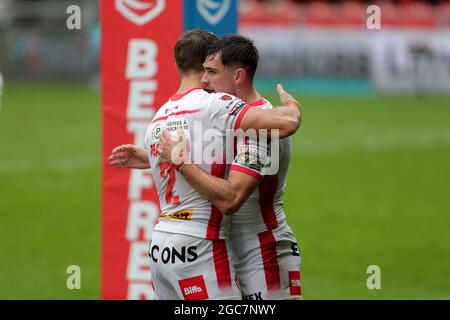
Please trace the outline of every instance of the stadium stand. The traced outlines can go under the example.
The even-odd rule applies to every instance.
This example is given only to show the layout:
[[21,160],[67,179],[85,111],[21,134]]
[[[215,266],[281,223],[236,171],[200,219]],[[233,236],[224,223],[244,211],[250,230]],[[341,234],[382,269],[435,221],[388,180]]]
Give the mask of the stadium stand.
[[377,1],[366,1],[344,0],[340,1],[314,0],[307,1],[295,0],[241,0],[239,4],[240,16],[239,21],[240,25],[259,25],[263,24],[280,25],[289,25],[324,26],[364,28],[367,16],[366,10],[369,5],[376,4],[381,8],[381,19],[383,28],[441,28],[450,26],[450,1],[429,1],[405,0],[391,1],[387,0]]

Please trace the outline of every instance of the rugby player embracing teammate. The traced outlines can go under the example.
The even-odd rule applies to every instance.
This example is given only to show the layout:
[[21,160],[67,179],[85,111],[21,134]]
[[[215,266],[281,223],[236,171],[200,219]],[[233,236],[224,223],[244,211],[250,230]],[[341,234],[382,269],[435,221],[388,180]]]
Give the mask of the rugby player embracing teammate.
[[[181,172],[185,180],[224,214],[231,214],[231,240],[234,265],[241,291],[244,299],[301,299],[300,272],[300,252],[295,236],[286,221],[282,198],[286,185],[286,179],[291,153],[291,138],[286,138],[279,141],[279,154],[268,156],[274,161],[279,161],[277,174],[265,175],[265,169],[261,162],[255,161],[255,155],[264,157],[264,144],[250,140],[238,148],[236,156],[226,180],[208,174],[198,166],[191,164],[185,164]],[[204,64],[205,71],[202,81],[207,88],[217,92],[226,92],[236,96],[247,102],[251,106],[259,106],[263,108],[272,108],[271,104],[257,93],[253,85],[253,79],[258,63],[258,52],[252,41],[240,35],[230,35],[216,40],[207,52]],[[178,153],[172,151],[178,143],[165,132],[161,140],[162,155],[168,161]]]
[[[201,88],[202,66],[207,48],[216,38],[210,33],[200,30],[185,32],[178,40],[174,50],[176,64],[181,80],[179,90],[156,113],[146,133],[145,142],[147,154],[133,145],[125,145],[114,149],[109,159],[112,166],[119,167],[151,168],[155,185],[157,186],[162,214],[154,229],[150,247],[150,259],[152,278],[157,299],[239,299],[241,295],[234,282],[234,269],[230,262],[231,256],[228,242],[230,221],[228,216],[224,216],[215,206],[189,185],[178,170],[182,169],[183,164],[177,166],[163,161],[159,152],[159,142],[162,129],[175,132],[181,128],[184,134],[192,137],[190,141],[192,145],[196,145],[194,130],[197,121],[221,132],[225,136],[227,130],[244,129],[278,129],[282,138],[291,134],[297,130],[300,123],[300,111],[297,102],[279,86],[278,91],[284,107],[272,109],[251,108],[240,99],[219,93],[210,94]],[[204,163],[199,166],[203,171],[214,176],[225,177],[226,164],[218,163]]]

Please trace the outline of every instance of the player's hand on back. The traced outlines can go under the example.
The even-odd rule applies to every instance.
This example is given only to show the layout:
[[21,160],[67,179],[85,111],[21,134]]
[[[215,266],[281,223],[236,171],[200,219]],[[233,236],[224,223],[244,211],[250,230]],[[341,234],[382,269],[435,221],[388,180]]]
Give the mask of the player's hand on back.
[[121,145],[112,150],[111,154],[108,158],[110,165],[115,168],[127,168],[142,169],[146,169],[150,168],[150,166],[146,151],[143,149],[138,147],[131,144],[124,144],[126,145]]
[[184,134],[183,130],[179,129],[176,137],[172,137],[168,131],[164,129],[160,136],[159,151],[163,161],[165,161],[171,164],[176,168],[177,168],[183,164],[186,164],[190,163],[188,140]]

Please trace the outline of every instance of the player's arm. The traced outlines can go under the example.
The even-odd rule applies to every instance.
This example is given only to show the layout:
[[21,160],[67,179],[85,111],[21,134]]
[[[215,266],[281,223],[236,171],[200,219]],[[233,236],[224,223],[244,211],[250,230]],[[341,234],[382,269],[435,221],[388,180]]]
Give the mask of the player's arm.
[[110,165],[115,168],[124,168],[145,169],[149,169],[150,165],[146,151],[142,148],[129,144],[125,145],[121,145],[112,150],[111,154],[108,158]]
[[231,171],[227,179],[224,179],[212,176],[204,171],[198,166],[194,164],[185,164],[177,170],[182,174],[185,179],[192,187],[221,211],[223,214],[228,215],[236,212],[259,184],[259,180],[247,174],[236,171]]
[[255,189],[259,183],[259,179],[244,173],[236,171],[231,171],[227,179],[218,178],[207,173],[198,166],[190,163],[188,156],[180,153],[180,150],[185,150],[179,141],[173,140],[168,132],[164,130],[160,137],[159,151],[164,160],[172,164],[183,176],[190,185],[205,198],[218,208],[222,213],[227,215],[236,212]]
[[277,90],[283,107],[277,107],[272,109],[252,108],[248,108],[243,115],[239,123],[238,128],[245,130],[253,128],[257,130],[262,129],[268,129],[270,134],[270,129],[278,129],[280,138],[286,137],[296,132],[300,125],[302,116],[300,104],[287,92],[283,88],[280,84],[277,84]]

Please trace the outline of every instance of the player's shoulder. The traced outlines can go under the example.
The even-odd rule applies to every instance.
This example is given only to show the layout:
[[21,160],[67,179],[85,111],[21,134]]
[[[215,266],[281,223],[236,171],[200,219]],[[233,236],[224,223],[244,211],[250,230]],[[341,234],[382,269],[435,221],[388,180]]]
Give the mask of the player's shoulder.
[[185,95],[185,97],[190,98],[196,98],[200,97],[204,98],[209,96],[211,94],[202,88],[194,88],[190,90],[189,91],[189,95]]
[[192,88],[183,93],[176,93],[171,96],[157,111],[157,115],[166,115],[180,110],[183,108],[188,108],[197,105],[206,99],[209,95],[209,93],[201,88]]
[[195,102],[201,101],[205,99],[209,96],[209,93],[201,88],[192,88],[183,93],[180,93],[172,95],[168,102],[171,103],[179,105],[188,104]]
[[273,106],[271,102],[263,97],[262,97],[257,101],[253,103],[255,104],[251,104],[251,105],[257,106],[264,109],[268,109],[273,108]]
[[235,101],[240,100],[240,99],[230,94],[229,94],[222,92],[213,92],[209,94],[208,98],[208,102],[211,103],[216,103],[227,104],[232,101]]
[[180,104],[196,105],[203,108],[206,107],[206,108],[211,107],[215,109],[218,107],[226,107],[235,102],[240,101],[237,97],[224,93],[218,93],[212,92],[212,93],[202,89],[192,91],[189,95],[184,96],[181,100],[183,100]]
[[221,92],[216,93],[211,93],[206,103],[215,111],[220,111],[218,110],[226,111],[230,114],[234,112],[239,110],[247,104],[237,97],[227,93]]
[[268,100],[263,97],[262,100],[264,101],[263,108],[273,108],[273,104]]

